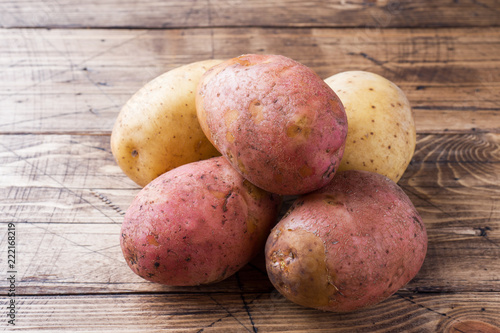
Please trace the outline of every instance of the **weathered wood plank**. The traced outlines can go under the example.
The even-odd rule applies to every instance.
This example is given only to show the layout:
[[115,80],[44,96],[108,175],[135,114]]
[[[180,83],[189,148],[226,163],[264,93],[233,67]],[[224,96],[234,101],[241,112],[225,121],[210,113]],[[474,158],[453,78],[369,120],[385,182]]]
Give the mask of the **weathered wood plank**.
[[[252,332],[500,332],[500,56],[500,6],[497,0],[413,1],[408,0],[262,1],[222,0],[150,1],[112,0],[77,2],[73,0],[0,0],[0,29],[0,50],[0,229],[14,221],[16,229],[16,329],[30,331],[89,331]],[[165,287],[142,280],[127,267],[119,246],[120,226],[125,209],[140,188],[123,175],[114,162],[109,149],[109,135],[118,111],[128,98],[145,83],[165,71],[190,62],[210,58],[228,58],[244,53],[282,53],[311,67],[323,78],[344,70],[370,70],[393,80],[406,92],[412,104],[419,135],[414,159],[400,182],[423,217],[430,238],[427,258],[417,277],[384,303],[363,311],[341,315],[315,311],[288,302],[274,290],[267,277],[262,253],[233,277],[212,286],[185,288]],[[0,237],[0,267],[6,269],[7,236]],[[8,298],[3,296],[1,327],[8,329],[6,313]],[[4,296],[10,287],[4,272],[0,279],[0,293]]]
[[[291,303],[274,292],[241,294],[237,293],[154,294],[150,295],[93,295],[21,296],[16,299],[18,310],[16,318],[16,330],[47,331],[91,331],[150,332],[155,331],[178,332],[360,332],[380,333],[393,332],[480,332],[497,333],[500,329],[500,298],[494,293],[434,294],[416,294],[398,293],[375,307],[348,314],[340,314],[328,313],[305,308]],[[0,303],[3,309],[7,304],[5,299],[1,299]]]
[[115,0],[79,2],[75,0],[59,1],[55,0],[41,1],[26,0],[22,1],[4,0],[0,4],[0,27],[61,27],[65,28],[106,27],[122,27],[155,28],[232,26],[323,27],[363,27],[367,26],[388,27],[410,27],[485,26],[498,25],[500,18],[498,1],[493,0],[471,1],[421,1],[401,0],[397,1],[337,0],[333,1],[321,0],[304,1],[288,0],[251,1],[235,0],[221,0],[199,1],[193,0],[177,1],[119,1]]
[[[148,283],[135,276],[124,263],[119,246],[119,231],[124,212],[139,189],[121,173],[111,157],[108,136],[22,135],[2,135],[0,141],[0,223],[16,222],[18,228],[20,275],[19,292],[26,294],[129,292],[164,291],[170,289]],[[417,148],[413,161],[400,183],[415,204],[428,228],[429,242],[428,256],[420,273],[407,288],[412,291],[500,291],[500,204],[500,190],[498,178],[500,174],[500,134],[481,134],[442,135],[430,134],[418,136]],[[239,275],[207,289],[211,291],[231,290],[266,291],[271,287],[266,276],[262,258],[258,258]],[[7,281],[0,281],[0,290],[7,287]],[[0,244],[0,248],[7,248],[5,237]],[[181,292],[187,289],[173,289]]]
[[68,30],[6,29],[0,31],[0,133],[80,133],[109,134],[120,107],[146,82],[168,70],[187,63],[209,58],[229,58],[244,53],[274,53],[286,55],[308,65],[324,78],[344,70],[366,70],[380,74],[397,83],[406,93],[413,107],[417,129],[420,132],[500,132],[500,28],[466,29],[286,29],[260,28],[221,28],[216,29],[160,30]]
[[[98,217],[91,212],[97,212],[96,207],[114,218],[121,218],[120,212],[126,209],[139,187],[126,177],[115,163],[109,148],[109,136],[53,135],[1,135],[0,140],[0,185],[5,194],[5,202],[15,207],[16,218],[21,219],[33,218],[33,212],[37,211],[36,222],[62,221],[67,222],[88,222]],[[467,201],[468,196],[473,195],[482,201],[483,216],[478,219],[485,219],[489,210],[489,204],[498,194],[500,167],[500,134],[488,133],[484,134],[442,135],[430,134],[418,136],[417,148],[413,158],[400,183],[407,191],[421,201],[422,207],[430,207],[424,200],[455,200],[461,197]],[[53,197],[58,197],[61,203],[66,203],[66,208],[62,205],[56,209],[44,209],[44,203],[50,202]],[[458,213],[455,208],[451,208],[450,212]],[[98,219],[95,221],[106,222],[111,221]],[[77,209],[71,209],[71,205],[76,205]],[[83,209],[86,204],[90,209]],[[70,216],[68,210],[73,212]]]
[[[208,286],[192,287],[169,287],[151,283],[134,274],[127,265],[121,251],[120,242],[120,224],[80,223],[76,224],[60,223],[44,223],[16,222],[16,291],[17,295],[85,294],[170,292],[174,293],[213,292],[257,292],[269,291],[272,287],[265,272],[262,255],[231,277],[222,282]],[[10,282],[3,278],[0,282],[0,289],[4,295],[9,291]],[[3,253],[7,253],[7,240],[4,236],[0,243]],[[5,258],[0,258],[0,265],[7,266]],[[0,223],[1,228],[7,228],[6,223]]]
[[[16,222],[17,284],[16,291],[19,295],[40,294],[76,294],[99,293],[150,292],[196,292],[200,291],[221,292],[237,291],[252,292],[264,292],[273,289],[265,272],[263,255],[259,256],[237,274],[220,283],[209,286],[193,287],[168,287],[147,282],[134,274],[126,264],[119,245],[120,231],[120,223],[46,223]],[[483,291],[500,293],[500,282],[497,275],[500,270],[500,226],[497,220],[489,223],[489,229],[481,229],[465,223],[459,227],[440,227],[434,223],[428,224],[429,245],[427,257],[421,270],[412,282],[402,289],[409,291],[454,292]],[[3,278],[0,282],[0,290],[6,294],[10,284]],[[7,241],[5,237],[0,243],[0,249],[7,253]],[[0,264],[7,265],[2,257]],[[1,223],[3,228],[7,227],[6,223]],[[424,222],[427,216],[423,214]]]
[[[0,135],[0,177],[2,187],[47,187],[77,189],[137,190],[139,188],[123,174],[115,162],[110,150],[109,136],[63,135]],[[500,151],[500,134],[490,133],[478,133],[476,134],[418,134],[415,154],[404,176],[400,181],[400,185],[412,187],[461,188],[485,188],[498,186]]]
[[500,135],[491,133],[479,134],[449,135],[418,135],[416,149],[411,162],[404,176],[399,182],[401,186],[444,189],[459,192],[463,189],[469,193],[476,188],[485,193],[493,193],[500,184],[500,168],[498,164],[500,160]]
[[0,201],[0,207],[3,214],[0,220],[4,222],[14,219],[14,221],[80,223],[121,223],[124,212],[140,188],[124,175],[114,161],[109,145],[109,136],[102,137],[84,136],[52,136],[22,135],[20,136],[3,136],[0,140],[0,190],[2,194]]

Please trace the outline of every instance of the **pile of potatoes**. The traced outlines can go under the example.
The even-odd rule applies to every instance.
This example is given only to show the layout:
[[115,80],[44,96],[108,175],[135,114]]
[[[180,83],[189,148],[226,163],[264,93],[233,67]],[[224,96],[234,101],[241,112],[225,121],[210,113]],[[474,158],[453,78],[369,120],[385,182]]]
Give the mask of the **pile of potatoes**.
[[[177,68],[158,77],[141,88],[123,107],[112,130],[111,147],[116,161],[126,175],[143,187],[126,212],[121,233],[121,246],[126,262],[135,273],[147,280],[171,286],[193,286],[218,282],[234,274],[260,252],[264,250],[268,277],[278,291],[290,300],[307,307],[336,312],[347,312],[373,305],[387,298],[411,280],[418,272],[425,258],[427,247],[426,229],[412,202],[396,183],[404,173],[414,153],[416,136],[410,105],[403,92],[392,82],[376,74],[362,71],[341,72],[323,80],[310,68],[285,56],[248,54],[227,60],[206,60]],[[295,200],[290,207],[282,207],[283,198]]]

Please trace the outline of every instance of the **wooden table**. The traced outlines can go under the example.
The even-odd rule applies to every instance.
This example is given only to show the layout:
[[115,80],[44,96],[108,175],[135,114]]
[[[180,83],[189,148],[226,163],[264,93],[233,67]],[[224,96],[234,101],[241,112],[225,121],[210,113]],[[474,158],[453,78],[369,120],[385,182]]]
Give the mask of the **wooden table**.
[[[500,4],[498,0],[412,1],[363,0],[313,1],[272,0],[260,1],[189,0],[153,1],[0,0],[0,149],[1,293],[0,328],[10,330],[90,331],[255,332],[500,332]],[[139,188],[123,174],[113,160],[109,144],[111,128],[122,105],[140,87],[153,78],[180,65],[209,58],[229,58],[245,53],[270,53],[286,55],[311,67],[323,78],[345,70],[364,70],[381,74],[401,86],[412,104],[418,134],[416,154],[399,184],[412,199],[428,228],[429,244],[427,259],[416,278],[386,301],[370,309],[348,314],[325,313],[296,305],[279,296],[268,280],[261,255],[227,281],[206,287],[174,288],[153,284],[139,278],[126,266],[119,244],[119,232],[124,213]],[[10,240],[15,242],[15,264],[8,260]]]

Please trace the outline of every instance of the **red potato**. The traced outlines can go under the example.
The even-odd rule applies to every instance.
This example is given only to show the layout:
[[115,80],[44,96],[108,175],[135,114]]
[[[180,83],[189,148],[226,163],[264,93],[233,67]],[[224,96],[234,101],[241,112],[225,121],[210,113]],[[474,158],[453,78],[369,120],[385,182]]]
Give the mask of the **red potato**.
[[231,59],[208,70],[202,77],[198,86],[196,97],[196,105],[199,121],[204,132],[215,146],[245,178],[257,186],[274,193],[290,195],[301,194],[315,190],[325,185],[333,178],[342,158],[347,130],[347,119],[342,103],[330,87],[315,73],[309,68],[287,57],[276,55],[260,55],[250,54]]
[[349,312],[376,304],[387,298],[411,280],[418,272],[425,258],[427,247],[427,236],[425,227],[418,213],[409,198],[393,181],[377,173],[350,170],[337,173],[332,182],[324,188],[297,199],[283,218],[273,229],[266,243],[266,266],[271,281],[278,291],[290,300],[307,307],[336,312]]
[[251,260],[262,249],[271,228],[275,223],[282,199],[277,195],[263,191],[244,179],[231,166],[223,156],[183,165],[158,177],[141,190],[127,210],[122,227],[121,240],[122,251],[127,263],[135,273],[147,280],[167,285],[184,286],[214,283],[230,276]]

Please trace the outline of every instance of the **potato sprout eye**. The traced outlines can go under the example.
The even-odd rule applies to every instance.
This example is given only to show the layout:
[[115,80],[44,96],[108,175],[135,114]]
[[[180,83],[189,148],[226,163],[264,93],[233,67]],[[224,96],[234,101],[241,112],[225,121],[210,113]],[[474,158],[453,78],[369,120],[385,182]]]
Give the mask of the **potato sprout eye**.
[[138,155],[138,154],[137,150],[133,149],[131,153],[132,157],[137,157]]

